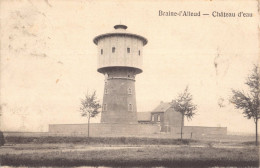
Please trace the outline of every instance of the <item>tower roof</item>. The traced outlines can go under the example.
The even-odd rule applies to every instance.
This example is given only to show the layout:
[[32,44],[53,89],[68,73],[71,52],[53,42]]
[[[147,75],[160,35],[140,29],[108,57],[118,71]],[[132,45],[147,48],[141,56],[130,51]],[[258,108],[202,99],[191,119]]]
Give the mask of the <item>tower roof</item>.
[[115,25],[114,28],[117,29],[121,29],[119,28],[123,29],[127,29],[127,26],[125,25],[120,25],[122,24],[118,25]]
[[143,45],[146,45],[148,41],[145,37],[132,33],[131,33],[126,30],[128,26],[119,24],[114,26],[115,30],[109,33],[102,34],[97,36],[93,39],[93,42],[97,45],[99,40],[106,37],[119,36],[123,36],[134,37],[139,39],[143,41]]

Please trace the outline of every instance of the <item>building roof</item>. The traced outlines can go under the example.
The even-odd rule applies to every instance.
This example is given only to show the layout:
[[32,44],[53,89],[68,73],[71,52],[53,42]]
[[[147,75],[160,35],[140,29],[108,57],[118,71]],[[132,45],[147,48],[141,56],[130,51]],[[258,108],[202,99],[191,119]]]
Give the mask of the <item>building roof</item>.
[[93,39],[93,42],[97,45],[99,40],[106,37],[117,36],[123,36],[134,37],[139,39],[143,41],[143,45],[146,45],[148,41],[145,37],[126,31],[127,27],[128,26],[122,25],[116,25],[114,26],[115,30],[109,33],[102,34],[97,36]]
[[169,109],[172,105],[172,103],[170,102],[162,102],[151,112],[164,112]]
[[137,120],[140,121],[150,121],[151,119],[151,112],[137,112]]

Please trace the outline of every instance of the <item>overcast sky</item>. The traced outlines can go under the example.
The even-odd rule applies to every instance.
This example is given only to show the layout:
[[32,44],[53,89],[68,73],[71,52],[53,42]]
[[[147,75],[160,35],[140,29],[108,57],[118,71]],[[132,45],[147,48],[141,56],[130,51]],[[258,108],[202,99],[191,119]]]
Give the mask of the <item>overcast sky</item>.
[[[257,1],[163,1],[103,1],[69,0],[21,1],[12,1],[2,0],[0,13],[1,21],[1,97],[0,101],[3,112],[0,125],[3,130],[16,131],[48,131],[48,124],[71,123],[86,123],[86,119],[80,117],[79,109],[80,99],[88,92],[97,91],[98,98],[102,101],[104,85],[104,76],[97,72],[97,49],[92,40],[96,36],[113,30],[113,26],[120,23],[128,26],[128,31],[145,36],[148,40],[148,44],[144,48],[143,73],[136,76],[137,112],[153,110],[161,101],[168,102],[175,98],[188,84],[198,109],[197,114],[192,121],[186,121],[185,125],[209,126],[227,126],[229,131],[254,133],[254,125],[252,120],[246,120],[239,110],[235,110],[228,100],[231,95],[231,88],[247,90],[244,83],[254,64],[259,62],[259,55]],[[206,13],[211,15],[198,17],[158,16],[159,10],[176,12],[183,11],[190,11]],[[210,14],[214,11],[233,12],[244,12],[253,13],[253,17],[247,18],[236,17],[232,18],[214,17]],[[217,104],[224,99],[222,108]],[[99,122],[99,117],[93,120],[93,122]]]

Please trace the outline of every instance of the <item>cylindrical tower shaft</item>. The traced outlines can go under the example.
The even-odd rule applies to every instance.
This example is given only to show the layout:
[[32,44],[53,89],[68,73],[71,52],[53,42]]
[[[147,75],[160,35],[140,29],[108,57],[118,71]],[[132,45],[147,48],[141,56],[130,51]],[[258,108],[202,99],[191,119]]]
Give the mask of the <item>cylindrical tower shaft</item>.
[[130,68],[126,68],[122,67],[123,68],[113,68],[107,71],[104,89],[103,106],[103,110],[101,120],[102,123],[128,123],[130,124],[137,123],[137,118],[136,114],[137,110],[136,106],[135,87],[135,70]]

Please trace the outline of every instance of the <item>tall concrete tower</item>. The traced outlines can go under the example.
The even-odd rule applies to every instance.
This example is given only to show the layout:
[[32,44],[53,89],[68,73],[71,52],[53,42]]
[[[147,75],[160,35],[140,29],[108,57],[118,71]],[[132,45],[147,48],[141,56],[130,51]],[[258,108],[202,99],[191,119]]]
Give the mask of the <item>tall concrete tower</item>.
[[115,30],[112,32],[96,36],[93,41],[97,45],[98,51],[98,72],[104,74],[105,78],[104,94],[103,99],[103,104],[101,116],[101,123],[109,123],[132,124],[137,124],[137,114],[135,88],[135,75],[142,72],[142,68],[143,46],[147,44],[147,39],[139,35],[131,33],[126,30],[128,26],[122,25],[114,25]]

